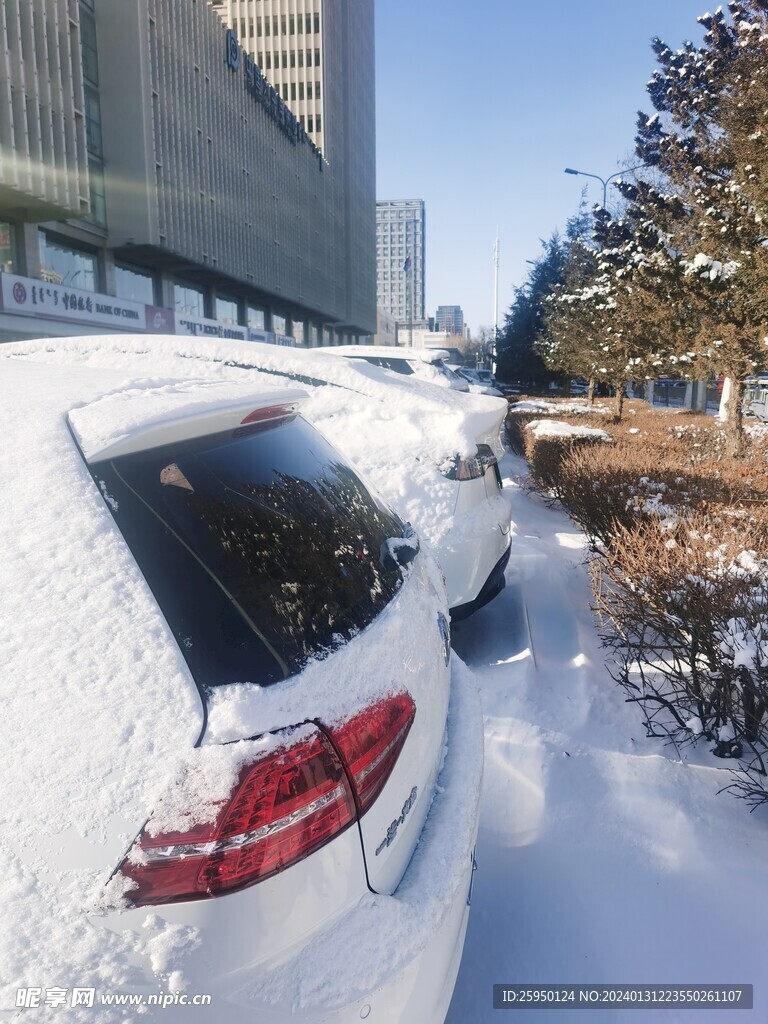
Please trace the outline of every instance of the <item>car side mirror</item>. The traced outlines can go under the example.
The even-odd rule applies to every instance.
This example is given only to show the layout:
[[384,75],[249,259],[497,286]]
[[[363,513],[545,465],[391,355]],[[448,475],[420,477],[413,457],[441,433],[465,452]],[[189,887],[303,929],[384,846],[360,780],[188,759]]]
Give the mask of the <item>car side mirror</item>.
[[411,525],[407,523],[401,536],[388,538],[382,543],[380,550],[380,560],[383,567],[389,571],[399,568],[404,568],[414,560],[420,549],[420,544],[418,536]]

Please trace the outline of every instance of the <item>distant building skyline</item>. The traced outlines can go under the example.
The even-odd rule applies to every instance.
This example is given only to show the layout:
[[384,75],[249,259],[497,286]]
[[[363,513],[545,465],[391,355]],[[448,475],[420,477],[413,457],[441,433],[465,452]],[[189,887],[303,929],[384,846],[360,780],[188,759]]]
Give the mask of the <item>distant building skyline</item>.
[[420,199],[406,200],[379,200],[376,204],[377,291],[378,306],[391,314],[401,328],[413,322],[425,320],[425,202]]
[[464,335],[464,317],[462,308],[457,305],[442,305],[437,307],[435,318],[435,326],[436,330],[445,332],[448,334],[462,336]]

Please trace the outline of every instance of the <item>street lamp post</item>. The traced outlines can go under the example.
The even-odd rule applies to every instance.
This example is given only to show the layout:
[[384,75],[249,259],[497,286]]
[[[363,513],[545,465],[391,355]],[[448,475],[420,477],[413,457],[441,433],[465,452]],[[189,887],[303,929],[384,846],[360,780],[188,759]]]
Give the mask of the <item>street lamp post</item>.
[[580,175],[594,178],[602,183],[603,189],[603,199],[602,206],[605,210],[607,201],[607,186],[610,181],[624,174],[630,173],[643,165],[637,165],[637,166],[616,172],[604,179],[596,174],[585,172],[571,168],[565,168],[564,173],[572,175]]

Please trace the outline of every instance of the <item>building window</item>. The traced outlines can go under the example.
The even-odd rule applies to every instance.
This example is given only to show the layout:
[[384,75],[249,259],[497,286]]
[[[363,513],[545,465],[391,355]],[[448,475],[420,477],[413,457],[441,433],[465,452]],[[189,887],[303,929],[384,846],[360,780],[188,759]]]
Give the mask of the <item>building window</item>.
[[[297,97],[296,83],[291,81],[291,101],[295,101]],[[292,57],[294,56],[292,53]]]
[[273,15],[272,19],[272,23],[273,35],[276,36],[278,35],[278,15]]
[[270,20],[268,16],[264,16],[264,33],[267,37],[271,35],[270,28]]
[[285,334],[286,330],[286,318],[279,314],[273,312],[272,319],[272,329],[274,333]]
[[13,231],[13,227],[8,223],[0,222],[0,269],[5,272],[10,273],[14,272],[14,245],[15,241]]
[[256,21],[256,33],[257,37],[262,37],[262,20],[261,16],[257,16]]
[[281,35],[287,35],[286,24],[286,16],[281,14]]
[[306,51],[306,66],[311,68],[312,64],[312,51],[308,49]]
[[260,68],[264,67],[264,56],[262,52],[259,52],[257,56],[257,62]]
[[314,13],[314,32],[319,34],[320,30],[320,26],[319,13]]
[[174,308],[177,313],[198,317],[205,317],[205,310],[204,291],[192,285],[174,282]]
[[155,284],[153,274],[123,265],[115,265],[116,297],[121,299],[139,302],[151,305],[155,304]]
[[292,13],[289,17],[289,34],[294,36],[295,32],[295,17]]
[[279,51],[274,51],[273,56],[273,63],[274,69],[279,69],[280,65],[280,61],[279,57],[280,57]]
[[291,68],[295,68],[296,64],[296,54],[294,50],[290,51],[290,66]]
[[307,99],[311,100],[313,97],[313,87],[312,82],[308,82],[306,86],[306,91]]
[[299,100],[303,101],[304,99],[304,83],[300,81],[299,86]]
[[247,322],[249,329],[265,331],[265,310],[249,305],[247,308]]
[[311,21],[311,16],[308,12],[305,16],[305,30],[306,34],[310,34],[312,30]]
[[318,101],[321,97],[321,90],[320,81],[315,81],[315,97]]
[[87,145],[89,153],[99,156],[103,154],[102,139],[102,130],[99,95],[96,89],[86,83],[84,87],[85,114]]
[[316,48],[314,52],[314,62],[316,67],[320,67],[320,49]]
[[239,322],[238,305],[237,300],[216,296],[215,305],[215,317],[218,321],[229,324],[236,324]]
[[97,52],[96,29],[94,16],[85,10],[81,10],[80,19],[81,45],[84,77],[94,85],[98,85],[98,69]]
[[302,113],[299,118],[299,119],[302,129],[306,129],[305,118],[305,117]]
[[289,84],[285,83],[282,88],[282,90],[283,100],[287,102],[288,100],[288,85]]
[[304,51],[299,49],[298,54],[298,64],[299,68],[304,68]]
[[103,164],[101,160],[89,155],[89,185],[91,210],[88,219],[99,226],[106,227],[106,206]]
[[95,255],[62,242],[55,241],[40,229],[39,234],[40,258],[40,278],[46,281],[88,291],[97,291],[97,263]]
[[266,69],[271,69],[272,64],[271,63],[271,53],[268,51],[266,54]]
[[316,130],[319,134],[321,131],[321,115],[317,113],[316,118]]
[[308,115],[308,125],[307,129],[310,133],[314,132],[314,122],[313,115]]
[[283,49],[282,54],[282,68],[287,68],[288,64],[287,51]]

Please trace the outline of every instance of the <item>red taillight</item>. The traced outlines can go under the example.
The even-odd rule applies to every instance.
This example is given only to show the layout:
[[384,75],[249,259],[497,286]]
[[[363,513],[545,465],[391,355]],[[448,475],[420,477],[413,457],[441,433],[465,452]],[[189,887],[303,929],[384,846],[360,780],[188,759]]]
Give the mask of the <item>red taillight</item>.
[[146,826],[119,870],[136,884],[125,896],[135,906],[194,900],[221,895],[255,884],[302,860],[336,836],[369,809],[382,790],[396,762],[415,717],[415,704],[407,693],[381,700],[335,729],[319,728],[299,743],[245,764],[230,797],[224,802],[214,822],[196,825],[185,833],[173,832],[151,835]]
[[138,850],[124,861],[120,870],[138,885],[126,894],[133,905],[158,904],[220,895],[254,884],[305,858],[342,831],[355,819],[355,805],[345,773],[327,738],[318,731],[297,745],[248,764],[242,770],[234,791],[212,824],[196,827],[188,833],[169,833],[153,836],[145,829],[137,839]]
[[245,425],[262,422],[268,420],[279,419],[294,415],[298,408],[298,403],[286,403],[258,408],[252,411],[241,420],[241,425]]
[[339,750],[349,771],[357,797],[360,813],[364,814],[380,793],[389,776],[400,753],[415,716],[415,705],[410,696],[404,693],[383,700],[368,708],[359,715],[330,732]]
[[483,477],[489,466],[496,466],[497,460],[492,448],[486,444],[478,444],[476,455],[467,457],[457,456],[443,464],[440,468],[440,472],[449,479],[461,481],[476,479]]

